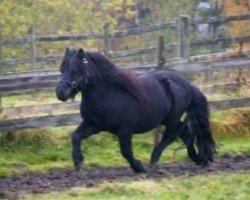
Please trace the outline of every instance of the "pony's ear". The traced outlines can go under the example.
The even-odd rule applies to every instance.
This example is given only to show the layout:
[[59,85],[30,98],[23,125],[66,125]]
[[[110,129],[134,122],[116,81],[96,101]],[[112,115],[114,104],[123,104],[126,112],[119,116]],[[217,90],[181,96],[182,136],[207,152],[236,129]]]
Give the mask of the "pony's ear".
[[78,56],[81,60],[85,57],[85,53],[83,49],[81,47],[78,52]]
[[65,53],[64,56],[67,56],[69,52],[70,51],[68,47],[65,49]]

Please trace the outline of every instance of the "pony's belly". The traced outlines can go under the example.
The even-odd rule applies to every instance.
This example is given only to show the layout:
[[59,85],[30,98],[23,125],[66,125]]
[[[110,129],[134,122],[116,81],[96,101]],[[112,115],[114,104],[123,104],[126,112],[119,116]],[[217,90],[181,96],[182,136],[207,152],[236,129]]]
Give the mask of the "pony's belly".
[[138,133],[144,133],[150,131],[155,128],[159,125],[161,125],[163,120],[163,119],[160,121],[154,122],[150,121],[144,122],[140,124],[137,125],[134,131],[134,133],[140,134]]
[[134,133],[141,133],[149,131],[158,126],[162,124],[166,116],[167,112],[167,108],[164,106],[160,107],[158,107],[160,108],[151,112],[145,112],[143,115],[142,114],[140,119],[136,125]]

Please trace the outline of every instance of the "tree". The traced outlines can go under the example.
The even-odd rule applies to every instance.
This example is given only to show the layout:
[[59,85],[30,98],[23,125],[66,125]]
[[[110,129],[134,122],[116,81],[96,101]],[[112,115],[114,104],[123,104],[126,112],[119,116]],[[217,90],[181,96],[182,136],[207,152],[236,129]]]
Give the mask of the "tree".
[[[219,1],[220,2],[223,8],[223,15],[226,16],[242,14],[245,14],[250,12],[250,1],[248,0],[213,0],[215,1]],[[244,21],[240,21],[232,22],[229,24],[228,23],[228,28],[229,32],[232,37],[237,37],[249,35],[250,29],[250,21],[248,20]],[[244,48],[250,48],[250,43],[246,44],[244,44]],[[238,48],[238,45],[237,45],[232,46]]]
[[[117,26],[119,17],[130,18],[133,16],[132,6],[133,8],[133,0],[91,0],[93,1],[85,0],[59,0],[55,1],[45,0],[21,0],[17,1],[13,0],[2,0],[0,3],[0,15],[2,31],[2,38],[13,38],[26,37],[29,29],[33,26],[37,35],[62,34],[84,33],[89,32],[102,33],[104,24],[108,21],[111,25],[111,29],[115,29]],[[101,46],[97,41],[89,41],[84,43],[65,42],[49,44],[39,44],[39,53],[55,53],[67,46],[91,46],[89,47]],[[23,48],[17,51],[18,47],[14,50],[6,47],[3,52],[3,57],[13,57],[20,54],[24,55],[26,50]]]

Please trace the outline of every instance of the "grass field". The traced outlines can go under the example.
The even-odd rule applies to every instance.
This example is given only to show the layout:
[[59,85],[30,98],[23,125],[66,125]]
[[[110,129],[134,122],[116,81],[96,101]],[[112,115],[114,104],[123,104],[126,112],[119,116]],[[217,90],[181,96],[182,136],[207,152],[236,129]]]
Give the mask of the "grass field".
[[[122,200],[145,200],[149,199],[166,200],[180,200],[184,199],[195,200],[235,200],[247,200],[250,195],[250,171],[238,171],[233,173],[216,173],[204,175],[199,175],[191,177],[184,176],[168,179],[157,180],[145,179],[134,181],[118,181],[110,183],[106,182],[92,188],[74,188],[58,192],[53,192],[45,194],[31,194],[27,193],[19,194],[18,198],[30,200],[65,199]],[[55,168],[59,168],[72,167],[71,154],[70,134],[75,127],[69,127],[49,128],[34,130],[27,130],[11,133],[0,133],[0,177],[4,177],[16,174],[20,174],[30,171],[45,173],[50,169]],[[250,108],[213,112],[211,117],[213,132],[217,142],[218,150],[217,157],[226,154],[234,154],[250,153]],[[119,151],[117,139],[109,133],[102,133],[89,138],[81,144],[85,154],[85,168],[115,167],[128,166],[127,162],[122,157]],[[151,133],[136,135],[133,142],[135,155],[147,164],[153,147],[153,134]],[[184,162],[188,159],[185,149],[175,151],[181,146],[181,142],[177,141],[166,150],[161,158],[161,162],[174,162],[179,161]]]
[[[7,176],[13,174],[18,174],[23,173],[29,170],[42,172],[46,172],[48,169],[55,168],[72,167],[71,156],[71,146],[67,135],[65,135],[65,141],[61,138],[55,141],[48,141],[48,138],[43,135],[39,137],[37,136],[30,141],[23,141],[22,139],[18,139],[1,147],[0,152],[0,176]],[[117,141],[110,135],[106,133],[103,133],[87,140],[83,143],[83,148],[85,155],[85,168],[124,166],[128,165],[120,154]],[[230,137],[222,137],[217,139],[218,147],[218,156],[226,153],[235,154],[246,152],[250,153],[250,137],[245,136],[240,138]],[[148,163],[153,144],[153,138],[151,133],[134,137],[134,150],[137,157]],[[166,150],[161,158],[161,162],[170,162],[184,160],[188,159],[186,153],[185,149],[175,152],[175,149],[179,147],[182,143],[176,142]]]
[[226,173],[222,173],[206,175],[199,175],[192,177],[186,177],[184,176],[176,178],[159,180],[147,180],[147,179],[131,182],[126,182],[104,183],[94,188],[74,188],[66,191],[56,192],[41,195],[33,194],[26,194],[22,195],[22,199],[31,200],[39,199],[40,200],[60,199],[61,200],[65,199],[84,200],[150,200],[154,199],[161,200],[245,200],[249,199],[250,193],[250,171],[244,171],[246,172]]
[[[2,133],[0,136],[0,177],[23,173],[27,171],[33,171],[46,172],[48,169],[70,167],[72,166],[71,157],[70,133],[74,130],[75,127],[61,127],[57,128],[53,128],[33,130],[28,130],[12,133]],[[212,115],[212,121],[213,131],[216,138],[218,149],[218,156],[226,153],[235,154],[239,154],[245,152],[250,152],[250,131],[249,109],[237,109],[237,110],[214,112]],[[117,138],[110,134],[106,133],[102,133],[89,138],[83,142],[82,146],[85,156],[85,168],[123,166],[128,166],[127,162],[122,157],[119,150]],[[133,142],[135,155],[147,164],[153,147],[153,132],[135,136]],[[188,159],[186,153],[185,149],[177,151],[175,150],[183,144],[177,141],[166,150],[161,158],[161,162],[168,162],[179,161]]]

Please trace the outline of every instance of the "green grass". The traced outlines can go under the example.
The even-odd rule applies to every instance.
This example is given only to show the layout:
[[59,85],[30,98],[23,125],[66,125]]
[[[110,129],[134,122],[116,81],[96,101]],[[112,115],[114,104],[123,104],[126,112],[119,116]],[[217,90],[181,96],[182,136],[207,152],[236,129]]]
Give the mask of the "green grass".
[[[33,130],[27,130],[11,133],[0,133],[0,177],[24,173],[28,171],[34,171],[45,172],[52,168],[59,168],[72,167],[70,134],[76,128],[73,126],[67,126],[69,127],[48,128]],[[218,147],[218,156],[228,153],[233,154],[250,153],[250,129],[249,108],[240,109],[225,111],[212,112],[212,123],[213,131]],[[123,158],[118,147],[118,142],[116,137],[108,133],[101,133],[84,140],[82,147],[85,157],[85,168],[92,168],[129,166]],[[144,134],[135,135],[133,139],[133,147],[135,155],[145,163],[148,163],[153,147],[153,132]],[[160,162],[175,162],[188,160],[185,148],[177,151],[175,150],[182,145],[178,140],[166,149],[161,157]]]
[[[69,190],[54,192],[42,195],[30,194],[22,194],[20,198],[29,200],[40,199],[88,199],[101,200],[108,199],[112,200],[127,199],[143,200],[150,199],[175,200],[188,199],[192,200],[229,199],[239,199],[246,200],[250,193],[250,170],[245,172],[225,173],[202,175],[191,177],[182,176],[177,178],[158,180],[143,179],[139,181],[104,183],[94,188],[73,188]],[[11,133],[0,133],[0,177],[24,173],[28,171],[45,172],[53,168],[63,168],[72,166],[71,157],[71,152],[70,133],[76,128],[72,126],[67,127],[51,128],[33,130],[27,130]],[[250,153],[250,131],[249,108],[214,112],[212,112],[212,122],[213,132],[218,145],[218,156],[225,154],[233,154]],[[119,150],[117,138],[109,133],[101,133],[89,138],[83,142],[82,146],[85,156],[85,168],[115,167],[128,166],[127,162],[122,157]],[[143,162],[148,163],[153,146],[153,134],[151,133],[136,135],[133,140],[133,146],[136,157],[140,158]],[[163,154],[160,162],[184,162],[188,160],[185,148],[176,152],[175,150],[182,144],[178,141],[168,147]]]
[[[13,95],[7,96],[2,97],[2,108],[9,107],[27,106],[34,105],[41,105],[41,103],[47,104],[54,103],[59,103],[61,102],[57,99],[56,94],[54,90],[48,89],[48,90],[29,92],[26,93]],[[76,98],[76,100],[80,100],[81,99],[81,95],[77,95]]]
[[5,107],[15,107],[27,105],[36,105],[42,103],[40,102],[53,103],[58,103],[59,101],[57,100],[55,92],[53,91],[48,90],[48,91],[39,92],[35,92],[26,94],[26,93],[14,95],[8,96],[3,97],[2,102],[2,106]]
[[161,200],[245,200],[249,199],[250,193],[250,171],[243,171],[245,172],[229,173],[223,173],[204,175],[199,175],[191,177],[186,177],[184,176],[170,179],[154,180],[146,179],[137,181],[123,182],[105,183],[93,188],[75,188],[68,190],[40,195],[34,194],[23,194],[21,199],[32,200],[38,199],[43,200],[58,199],[62,200],[66,199],[83,200],[135,200],[150,200],[154,199]]
[[[2,163],[0,166],[0,176],[6,176],[18,173],[22,173],[28,170],[43,172],[51,168],[64,167],[72,166],[71,157],[71,151],[70,136],[69,132],[73,131],[74,127],[61,128],[43,129],[36,131],[27,131],[6,135],[1,135],[0,142],[1,146],[0,151],[0,162]],[[126,166],[128,165],[120,154],[117,138],[108,133],[101,133],[89,138],[83,142],[82,146],[85,156],[85,167],[90,168],[103,167]],[[139,135],[134,136],[134,150],[136,155],[145,162],[149,162],[149,158],[153,145],[153,135],[150,133],[147,134]],[[170,147],[168,151],[163,155],[162,160],[167,161],[180,160],[185,159],[185,151],[179,151],[174,159],[173,157],[174,149],[178,147],[181,143],[176,143]]]
[[[0,176],[8,176],[14,174],[24,173],[27,171],[34,171],[45,172],[49,169],[54,168],[72,167],[71,156],[71,148],[69,132],[73,131],[73,127],[63,127],[65,128],[42,129],[38,131],[26,131],[7,136],[5,135],[1,135],[0,142],[1,145],[0,150]],[[111,167],[128,166],[127,162],[121,157],[117,139],[112,135],[108,133],[100,133],[99,135],[95,135],[84,141],[82,145],[85,156],[85,168]],[[241,137],[225,136],[221,136],[217,138],[218,147],[218,156],[225,154],[225,153],[238,154],[245,152],[250,153],[250,137],[246,136]],[[153,133],[146,133],[148,134],[136,135],[133,140],[133,144],[135,155],[146,163],[148,163],[153,146]],[[161,158],[161,162],[172,162],[188,160],[185,148],[176,152],[175,151],[181,144],[180,142],[176,142],[165,150]]]

